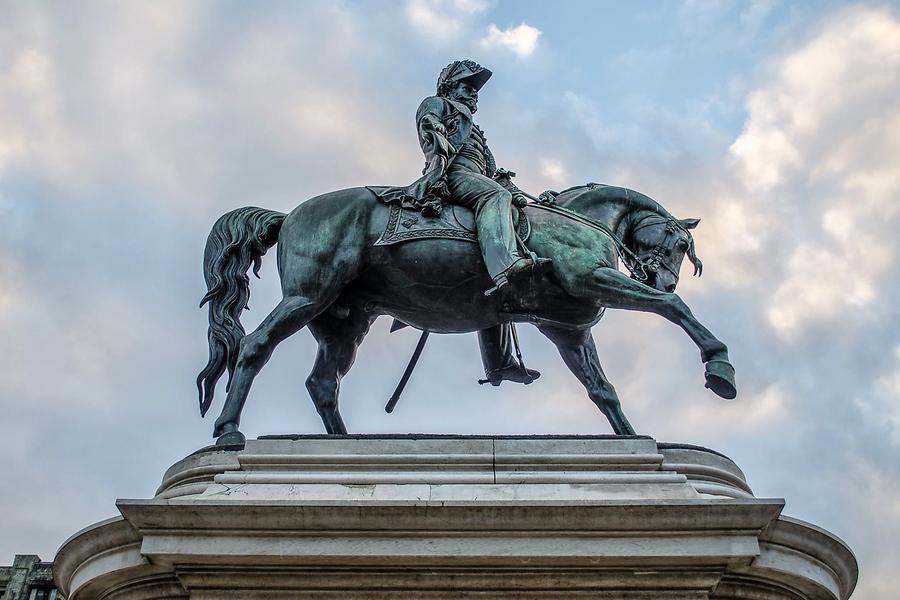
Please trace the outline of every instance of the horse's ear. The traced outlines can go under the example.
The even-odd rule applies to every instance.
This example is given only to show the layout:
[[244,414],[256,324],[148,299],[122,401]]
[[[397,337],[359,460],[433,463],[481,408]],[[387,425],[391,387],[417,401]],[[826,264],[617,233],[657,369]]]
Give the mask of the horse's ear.
[[700,219],[683,219],[679,222],[688,230],[696,228],[700,221]]

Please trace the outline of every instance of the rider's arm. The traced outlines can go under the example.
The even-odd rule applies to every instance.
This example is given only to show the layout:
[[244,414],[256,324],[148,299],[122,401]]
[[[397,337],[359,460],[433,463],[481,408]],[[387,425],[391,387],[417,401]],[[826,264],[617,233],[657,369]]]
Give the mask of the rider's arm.
[[[433,96],[425,99],[420,105],[416,114],[416,121],[420,144],[426,155],[426,159],[430,159],[435,149],[446,146],[447,131],[442,121],[448,110],[447,102],[439,97]],[[434,140],[435,136],[440,136],[444,140]]]
[[448,104],[445,99],[433,96],[424,100],[420,105],[416,115],[417,126],[420,144],[426,159],[426,166],[422,174],[429,175],[429,185],[433,184],[443,175],[453,150],[447,138],[447,133],[443,121],[449,109]]
[[427,132],[434,131],[446,137],[447,133],[445,127],[441,121],[439,116],[433,113],[426,113],[420,120],[418,126],[421,137]]

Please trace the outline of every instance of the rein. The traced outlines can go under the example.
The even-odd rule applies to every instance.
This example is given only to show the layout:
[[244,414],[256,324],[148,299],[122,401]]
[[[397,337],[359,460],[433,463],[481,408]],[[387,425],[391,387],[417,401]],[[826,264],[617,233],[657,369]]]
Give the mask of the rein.
[[[651,225],[666,222],[666,234],[651,252],[649,260],[643,260],[622,242],[614,232],[604,224],[589,217],[562,207],[548,204],[541,202],[527,204],[528,206],[537,208],[560,215],[603,232],[613,241],[617,254],[634,279],[643,283],[649,278],[648,271],[655,272],[662,266],[678,279],[679,275],[661,259],[666,248],[664,244],[668,238],[678,230],[684,228],[679,227],[673,219],[651,214],[646,217],[633,229],[633,233]],[[642,222],[654,217],[658,217],[655,221],[648,223]]]
[[[667,251],[671,252],[678,240],[677,237],[671,245],[666,244],[667,240],[675,234],[680,229],[686,231],[676,223],[674,219],[655,215],[651,215],[646,217],[633,228],[632,235],[641,229],[655,224],[665,223],[665,234],[661,240],[659,240],[649,255],[649,259],[640,261],[639,266],[645,276],[648,268],[653,272],[657,272],[661,266],[671,273],[675,278],[676,282],[680,279],[679,274],[668,265],[663,259],[663,257]],[[643,223],[655,216],[658,218],[649,223]]]

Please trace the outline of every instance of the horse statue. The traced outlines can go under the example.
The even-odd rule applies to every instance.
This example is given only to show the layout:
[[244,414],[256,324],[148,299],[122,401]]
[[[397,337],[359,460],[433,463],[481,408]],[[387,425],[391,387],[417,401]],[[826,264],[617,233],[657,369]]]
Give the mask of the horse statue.
[[[697,320],[675,290],[684,256],[693,263],[695,276],[703,271],[690,231],[698,225],[698,219],[678,220],[652,198],[629,189],[590,183],[546,196],[521,208],[521,217],[531,228],[523,244],[537,255],[552,259],[551,267],[519,279],[505,294],[484,295],[490,284],[478,245],[449,235],[394,244],[379,243],[392,224],[396,227],[400,208],[378,201],[368,187],[359,187],[323,194],[301,204],[288,214],[254,207],[239,208],[220,217],[210,232],[204,255],[204,272],[209,291],[200,304],[209,303],[209,361],[198,377],[201,416],[210,409],[217,382],[227,369],[229,375],[225,404],[213,428],[219,444],[243,443],[238,423],[253,380],[281,341],[308,326],[318,344],[318,354],[306,385],[328,434],[347,434],[338,403],[340,381],[353,365],[357,349],[377,316],[387,315],[424,332],[461,333],[478,331],[504,323],[531,322],[555,344],[564,361],[619,436],[636,433],[621,409],[619,398],[601,368],[591,331],[607,308],[653,312],[680,326],[699,348],[705,367],[706,387],[725,399],[736,397],[734,373],[725,345]],[[239,318],[249,299],[249,268],[258,276],[262,257],[276,242],[283,298],[254,331],[246,335]],[[632,273],[631,278],[617,268],[620,259]]]

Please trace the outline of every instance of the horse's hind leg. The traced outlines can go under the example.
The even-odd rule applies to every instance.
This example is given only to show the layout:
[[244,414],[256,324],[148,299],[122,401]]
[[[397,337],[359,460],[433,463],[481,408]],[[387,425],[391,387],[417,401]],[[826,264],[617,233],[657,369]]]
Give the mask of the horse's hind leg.
[[284,298],[256,329],[241,340],[235,369],[229,384],[226,401],[221,414],[215,423],[214,432],[215,438],[221,436],[219,443],[241,442],[243,437],[238,431],[240,416],[254,378],[269,359],[278,343],[298,331],[322,310],[322,304],[311,300],[303,296],[290,296]]
[[338,399],[341,378],[348,372],[355,359],[357,348],[367,333],[374,317],[354,308],[346,318],[340,319],[326,312],[316,318],[308,325],[319,345],[315,364],[306,382],[306,386],[321,418],[328,434],[346,434],[347,430],[339,412]]
[[614,388],[607,379],[600,364],[593,338],[589,330],[565,330],[548,327],[540,327],[541,332],[554,343],[567,366],[585,387],[590,398],[608,419],[616,435],[634,435],[634,430],[622,411],[618,397]]

